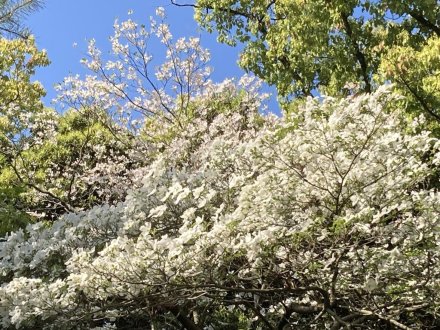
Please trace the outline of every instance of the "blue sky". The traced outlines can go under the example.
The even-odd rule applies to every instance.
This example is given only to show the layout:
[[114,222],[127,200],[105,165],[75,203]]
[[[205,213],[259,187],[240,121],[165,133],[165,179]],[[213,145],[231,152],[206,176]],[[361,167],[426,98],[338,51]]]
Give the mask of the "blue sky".
[[[45,7],[29,16],[26,23],[32,31],[35,36],[37,44],[40,49],[46,49],[52,63],[49,67],[40,69],[37,73],[35,78],[43,83],[48,93],[45,99],[46,105],[50,105],[50,101],[55,97],[54,85],[62,81],[65,76],[78,73],[82,75],[86,73],[78,61],[85,56],[87,45],[87,40],[91,38],[95,39],[99,48],[104,52],[109,50],[108,36],[112,35],[113,30],[112,26],[116,18],[126,19],[129,9],[134,11],[133,19],[140,23],[148,24],[149,17],[154,15],[156,8],[160,6],[165,7],[172,34],[176,37],[185,36],[200,36],[203,46],[211,50],[212,59],[211,66],[215,69],[211,78],[215,81],[221,81],[226,78],[239,77],[245,73],[236,64],[240,47],[230,47],[216,42],[216,35],[206,33],[200,30],[193,18],[193,9],[188,7],[176,7],[170,4],[170,0],[46,0]],[[155,49],[151,49],[152,53],[155,54]],[[272,108],[275,102],[271,102]],[[73,47],[74,42],[77,46]]]

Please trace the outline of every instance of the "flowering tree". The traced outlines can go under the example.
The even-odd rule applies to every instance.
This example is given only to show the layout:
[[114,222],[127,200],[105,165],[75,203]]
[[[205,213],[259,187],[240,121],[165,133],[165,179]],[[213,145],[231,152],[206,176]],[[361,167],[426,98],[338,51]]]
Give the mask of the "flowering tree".
[[[165,12],[160,8],[157,12],[159,23],[151,17],[150,28],[138,24],[131,19],[121,22],[116,21],[114,25],[115,31],[111,38],[112,58],[106,61],[92,38],[89,43],[88,58],[84,59],[83,64],[94,73],[82,79],[78,76],[68,77],[60,87],[60,101],[80,111],[88,111],[96,116],[105,112],[107,127],[112,130],[130,127],[135,134],[141,129],[147,120],[153,117],[167,124],[174,123],[180,126],[188,112],[190,99],[200,93],[208,83],[210,68],[206,66],[210,56],[208,51],[200,46],[198,38],[181,38],[174,42],[168,26],[165,22]],[[165,52],[165,62],[161,64],[155,61],[148,49],[148,44],[157,41],[161,43]]]
[[[4,187],[14,187],[14,196],[8,188],[8,212],[19,213],[22,218],[24,212],[39,220],[52,220],[62,213],[85,209],[103,202],[116,203],[125,197],[127,187],[133,185],[133,174],[150,161],[154,154],[160,151],[174,131],[183,127],[181,122],[189,109],[189,101],[207,82],[210,69],[205,66],[210,54],[200,46],[197,38],[179,39],[175,43],[164,20],[164,13],[159,9],[160,24],[152,20],[150,31],[130,20],[115,24],[115,34],[112,38],[113,60],[104,62],[92,39],[89,46],[89,58],[83,62],[95,75],[82,80],[78,77],[68,77],[60,87],[60,102],[72,109],[64,115],[59,115],[48,109],[43,109],[40,98],[45,92],[38,83],[28,83],[36,65],[47,65],[46,54],[38,53],[32,41],[14,41],[8,43],[29,44],[34,48],[26,51],[19,50],[9,56],[5,53],[5,70],[12,66],[10,76],[4,75],[5,79],[15,81],[12,75],[18,75],[30,85],[35,91],[21,87],[21,91],[12,90],[10,98],[20,93],[20,105],[11,106],[3,118],[6,126],[4,138],[9,147],[1,152],[6,156],[1,178]],[[147,43],[157,35],[167,52],[167,60],[155,73],[150,73],[152,57],[148,52]],[[36,104],[28,106],[24,96]],[[8,223],[18,223],[15,216]],[[2,232],[13,228],[7,225]],[[14,65],[16,59],[20,64]]]
[[440,198],[438,191],[426,188],[440,161],[440,142],[426,132],[407,134],[419,124],[408,127],[393,106],[395,96],[381,88],[374,94],[339,101],[329,98],[321,102],[310,100],[301,115],[286,119],[260,116],[257,107],[242,102],[243,112],[222,112],[207,116],[203,114],[213,98],[201,98],[195,111],[199,113],[188,126],[148,168],[141,187],[130,191],[125,201],[113,206],[103,205],[84,212],[65,214],[50,227],[34,225],[8,236],[2,246],[3,285],[0,294],[3,327],[43,327],[49,325],[90,327],[108,324],[119,326],[183,327],[193,329],[243,326],[247,327],[282,328],[286,326],[316,328],[332,327],[336,329],[361,324],[371,328],[392,326],[403,329],[437,326],[438,247]]
[[[47,65],[48,61],[46,53],[37,49],[32,38],[25,40],[21,39],[11,40],[2,39],[0,43],[2,84],[0,90],[0,97],[2,104],[0,111],[0,232],[3,234],[25,224],[31,220],[52,220],[62,213],[87,208],[104,201],[113,202],[125,197],[126,186],[131,184],[129,171],[137,166],[130,167],[129,156],[125,153],[129,148],[118,140],[101,124],[95,119],[72,112],[60,115],[51,109],[44,108],[40,98],[46,93],[40,83],[30,81],[37,67]],[[125,136],[119,133],[119,138]],[[112,188],[110,192],[109,183]]]
[[[173,41],[166,24],[153,21],[151,31],[130,21],[115,24],[115,35],[111,40],[116,58],[106,62],[92,40],[89,57],[84,63],[95,73],[84,78],[70,76],[61,87],[60,100],[73,108],[64,118],[54,136],[60,145],[89,130],[101,132],[105,142],[89,139],[84,150],[98,159],[88,163],[85,158],[64,167],[60,159],[54,158],[63,172],[75,167],[80,169],[74,183],[77,192],[96,188],[108,197],[62,213],[50,224],[41,221],[6,235],[0,243],[0,312],[2,328],[69,328],[236,329],[245,328],[284,329],[288,328],[339,329],[354,327],[411,329],[438,328],[439,288],[440,196],[438,189],[438,170],[440,163],[440,141],[427,130],[422,115],[409,122],[404,115],[405,97],[393,93],[389,87],[381,87],[374,93],[339,99],[328,97],[307,100],[299,111],[280,118],[262,111],[265,96],[258,93],[260,82],[249,76],[216,84],[210,81],[204,65],[208,56],[195,39]],[[167,61],[151,74],[152,59],[144,47],[157,34],[167,50]],[[93,177],[95,167],[121,169],[128,161],[137,164],[126,173],[115,171]],[[129,156],[123,158],[98,156],[106,144]],[[105,183],[117,188],[130,185],[115,197]],[[50,151],[53,146],[45,140],[44,148]],[[75,145],[66,154],[77,155]],[[61,186],[61,198],[66,195],[65,186]]]

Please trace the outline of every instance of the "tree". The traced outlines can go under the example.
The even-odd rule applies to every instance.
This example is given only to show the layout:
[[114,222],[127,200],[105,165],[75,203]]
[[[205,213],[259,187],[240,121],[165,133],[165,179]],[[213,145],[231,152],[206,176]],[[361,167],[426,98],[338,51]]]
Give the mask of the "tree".
[[29,31],[23,27],[20,21],[24,17],[30,13],[34,11],[39,9],[42,5],[44,1],[40,0],[0,0],[0,30],[2,34],[10,35],[16,37],[27,38],[29,35]]
[[[272,85],[276,86],[280,95],[302,97],[318,93],[335,96],[373,91],[385,81],[382,76],[377,76],[379,66],[385,66],[384,57],[389,58],[400,47],[404,47],[412,52],[419,52],[431,38],[440,37],[440,7],[437,0],[421,1],[405,1],[393,0],[371,1],[332,1],[324,0],[314,1],[292,0],[248,0],[244,1],[228,0],[198,0],[191,3],[172,1],[176,5],[195,7],[196,18],[202,27],[210,31],[216,30],[219,34],[219,41],[234,45],[238,42],[243,42],[245,47],[240,56],[239,63],[243,68],[254,73]],[[431,78],[436,81],[421,94],[412,86],[416,81],[405,84],[400,74],[385,77],[396,83],[409,94],[430,119],[438,120],[439,116],[438,110],[427,105],[427,99],[435,98],[438,103],[438,75]],[[422,67],[414,70],[421,71],[424,64],[412,61],[411,66]],[[437,90],[433,93],[423,94],[433,88]],[[433,64],[438,71],[437,60]],[[407,76],[406,80],[413,78]]]
[[[287,120],[261,116],[256,108],[242,102],[242,114],[227,111],[204,117],[213,94],[199,100],[198,115],[171,142],[170,147],[148,166],[140,188],[130,191],[125,201],[113,206],[101,205],[84,212],[65,214],[50,227],[39,224],[28,227],[26,231],[11,234],[1,246],[3,279],[0,295],[3,327],[35,327],[56,326],[88,328],[109,326],[201,329],[207,327],[259,327],[272,329],[285,327],[339,329],[360,324],[372,329],[389,326],[401,329],[439,327],[436,311],[440,300],[435,289],[439,285],[438,250],[440,196],[438,191],[426,189],[425,185],[440,163],[440,142],[427,133],[407,134],[409,127],[394,106],[395,96],[382,88],[374,94],[344,100],[326,99],[322,104],[315,100],[308,101],[303,115]],[[181,165],[189,152],[192,158]],[[222,95],[221,88],[213,93]]]
[[117,202],[125,197],[126,187],[131,186],[131,171],[139,168],[143,163],[140,159],[137,163],[130,159],[131,148],[114,137],[109,130],[93,118],[87,117],[75,111],[69,111],[62,115],[57,114],[52,110],[49,116],[39,123],[39,127],[33,126],[32,136],[41,136],[39,143],[34,143],[21,150],[3,169],[4,180],[3,185],[7,187],[20,187],[19,199],[23,202],[15,207],[21,211],[36,217],[39,221],[46,220],[52,221],[62,214],[77,210],[88,209],[97,204]]
[[440,48],[440,38],[436,36],[428,39],[420,48],[415,49],[407,45],[403,46],[395,47],[387,53],[379,67],[379,73],[384,79],[388,79],[394,81],[399,92],[408,96],[410,101],[409,107],[412,113],[418,114],[425,113],[430,118],[434,118],[440,123],[440,87],[440,58],[439,54]]
[[[4,111],[2,136],[3,140],[0,179],[2,184],[4,213],[1,234],[25,224],[31,219],[36,221],[53,220],[64,213],[82,210],[104,202],[115,204],[124,199],[128,187],[135,186],[133,173],[141,171],[183,126],[192,97],[201,91],[202,86],[208,86],[209,69],[205,66],[210,54],[201,47],[197,38],[181,39],[174,42],[167,26],[159,15],[160,23],[152,22],[151,32],[131,20],[115,24],[116,30],[112,42],[116,61],[101,59],[99,50],[90,42],[88,59],[83,62],[97,77],[88,76],[83,81],[78,77],[68,77],[60,87],[60,101],[70,109],[63,115],[58,115],[52,110],[43,108],[40,99],[45,90],[36,82],[31,83],[29,79],[38,65],[48,65],[45,53],[36,49],[32,39],[26,40],[17,39],[12,41],[3,40],[11,55],[5,51],[4,77],[10,84],[9,89],[4,88],[5,105],[8,97],[12,99],[10,107]],[[155,75],[151,75],[150,69],[152,58],[146,47],[149,39],[157,35],[168,52],[168,60],[160,66]],[[121,63],[129,63],[125,68]],[[28,219],[23,222],[16,219]]]
[[41,102],[41,97],[45,95],[44,89],[38,81],[31,81],[31,77],[35,72],[36,68],[45,66],[49,64],[46,52],[37,50],[33,39],[24,40],[20,39],[10,40],[4,39],[0,39],[0,68],[1,80],[0,95],[2,106],[0,110],[0,143],[2,143],[2,150],[7,150],[25,143],[27,134],[26,131],[30,129],[32,125],[32,121],[36,119],[39,114],[43,112],[43,106]]
[[32,38],[26,40],[22,39],[9,40],[2,38],[0,42],[0,161],[0,213],[1,217],[0,232],[4,233],[20,225],[24,225],[28,217],[17,206],[23,204],[19,196],[25,188],[20,184],[12,184],[11,178],[15,176],[10,166],[19,157],[20,153],[30,145],[37,144],[41,137],[33,134],[33,130],[47,114],[41,102],[41,98],[46,93],[40,83],[36,81],[31,81],[31,77],[35,72],[36,68],[48,65],[49,61],[45,52],[37,49]]
[[[111,39],[112,52],[109,59],[104,58],[93,38],[89,43],[88,56],[81,61],[93,74],[83,78],[76,76],[67,77],[59,87],[60,94],[59,101],[74,109],[93,115],[98,118],[102,114],[105,118],[100,119],[110,130],[128,127],[135,134],[140,130],[147,119],[155,118],[169,124],[181,125],[181,117],[186,117],[190,100],[204,89],[208,83],[211,70],[207,65],[210,57],[209,52],[201,46],[198,38],[180,38],[174,41],[168,25],[165,21],[165,12],[158,12],[157,21],[151,17],[150,27],[135,22],[131,19],[121,22],[116,21],[114,34]],[[154,56],[149,52],[148,45],[155,37],[163,47],[165,60],[163,63],[154,63]]]
[[[307,98],[299,110],[281,117],[262,113],[265,96],[259,94],[260,81],[249,76],[216,84],[207,78],[206,53],[195,38],[173,40],[167,25],[152,20],[151,30],[130,20],[115,24],[115,36],[111,39],[116,59],[105,61],[92,40],[87,65],[94,75],[69,77],[61,87],[60,99],[73,108],[58,120],[50,140],[42,140],[39,148],[25,150],[27,162],[44,172],[43,181],[30,181],[43,186],[49,177],[60,201],[68,196],[69,188],[54,171],[78,174],[73,182],[77,191],[86,193],[84,208],[60,213],[51,223],[41,221],[10,233],[0,241],[0,326],[5,329],[22,328],[110,329],[114,328],[221,329],[259,328],[264,329],[342,329],[351,327],[412,329],[434,329],[439,327],[440,241],[440,196],[438,185],[440,158],[440,140],[427,130],[422,115],[408,119],[403,105],[412,100],[410,95],[400,95],[385,85],[371,93],[342,97]],[[84,186],[96,164],[77,150],[89,150],[86,155],[102,152],[101,143],[129,155],[128,160],[143,167],[133,167],[128,181],[117,170],[104,180],[115,185],[119,180],[131,185],[113,200],[112,189],[104,189],[99,182]],[[152,61],[145,44],[156,34],[165,46],[167,57],[154,76],[150,70]],[[88,202],[95,186],[107,196],[96,204]],[[103,165],[111,168],[127,162],[114,157]],[[69,163],[72,158],[80,158],[80,163]]]

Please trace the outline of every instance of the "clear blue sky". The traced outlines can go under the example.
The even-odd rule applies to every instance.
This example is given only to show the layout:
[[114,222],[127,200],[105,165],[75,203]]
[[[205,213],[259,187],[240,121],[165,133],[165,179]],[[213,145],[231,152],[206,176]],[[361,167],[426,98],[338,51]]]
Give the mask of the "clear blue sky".
[[[212,57],[211,65],[214,69],[212,79],[218,82],[226,78],[239,77],[245,73],[236,64],[240,47],[235,48],[216,43],[216,35],[205,33],[199,29],[193,18],[193,9],[188,7],[176,7],[170,4],[170,0],[46,0],[45,7],[29,16],[26,21],[36,38],[37,44],[40,49],[46,49],[52,62],[50,66],[39,70],[35,78],[43,83],[48,93],[44,103],[48,105],[55,96],[54,85],[62,81],[65,76],[78,73],[82,75],[86,73],[79,62],[86,52],[88,39],[95,38],[97,44],[102,51],[108,51],[109,47],[108,37],[112,35],[115,18],[126,19],[129,9],[134,11],[133,19],[140,23],[148,24],[150,16],[154,16],[156,7],[163,6],[166,10],[171,31],[175,37],[200,35],[203,46],[210,49]],[[270,107],[275,108],[275,102],[272,101]],[[153,55],[156,50],[152,49]],[[74,42],[77,46],[73,47]]]

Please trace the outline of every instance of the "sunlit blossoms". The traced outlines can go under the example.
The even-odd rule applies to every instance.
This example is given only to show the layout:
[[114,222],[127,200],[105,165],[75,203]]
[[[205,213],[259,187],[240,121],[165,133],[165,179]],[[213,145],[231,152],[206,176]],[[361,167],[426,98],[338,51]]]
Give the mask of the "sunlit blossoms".
[[[194,118],[169,142],[169,147],[148,166],[140,187],[130,191],[124,201],[114,206],[103,205],[77,214],[66,214],[50,226],[31,225],[25,231],[10,234],[2,244],[1,260],[4,283],[0,292],[3,327],[68,326],[92,327],[105,324],[162,327],[169,322],[195,328],[215,327],[220,322],[235,322],[238,317],[248,328],[253,323],[275,327],[280,323],[317,328],[328,326],[343,326],[345,322],[361,322],[373,327],[389,324],[402,328],[418,324],[420,312],[434,321],[439,273],[438,260],[440,194],[434,189],[436,169],[440,161],[440,142],[425,132],[409,133],[397,110],[390,106],[396,99],[386,88],[373,94],[340,101],[331,99],[310,100],[299,115],[287,120],[258,114],[258,110],[238,94],[234,97],[238,109],[227,109],[228,94],[219,91],[218,98],[201,99],[194,106]],[[210,105],[218,108],[205,113]]]
[[[211,69],[206,65],[210,58],[209,51],[201,46],[198,38],[180,38],[174,41],[168,25],[164,20],[164,11],[160,8],[156,11],[160,21],[150,18],[150,27],[148,28],[129,19],[121,22],[116,21],[114,25],[114,34],[111,38],[112,58],[106,60],[96,45],[95,39],[90,40],[88,47],[88,57],[81,62],[93,73],[82,79],[78,76],[68,77],[58,88],[60,92],[59,100],[65,105],[79,110],[90,109],[104,111],[113,119],[112,126],[119,125],[137,131],[145,119],[154,116],[160,116],[168,122],[183,120],[179,116],[184,114],[189,105],[190,100],[202,92],[210,82],[209,77]],[[150,42],[160,42],[163,46],[165,61],[160,64],[147,49]]]
[[[76,182],[87,191],[95,187],[102,199],[63,212],[52,222],[37,222],[5,236],[0,242],[0,324],[2,328],[45,329],[182,329],[338,329],[362,327],[373,329],[433,329],[440,326],[438,319],[440,275],[440,194],[439,189],[440,141],[424,127],[423,116],[411,122],[404,116],[404,99],[385,85],[373,93],[340,98],[307,99],[297,112],[279,117],[266,112],[264,101],[267,96],[259,92],[261,82],[249,76],[216,84],[209,80],[209,71],[204,67],[210,56],[195,37],[173,41],[166,24],[153,22],[151,31],[130,20],[115,24],[115,35],[111,40],[116,60],[105,61],[92,40],[89,49],[89,58],[83,62],[95,73],[82,79],[76,76],[66,79],[60,98],[80,115],[99,123],[99,129],[110,134],[105,143],[93,145],[90,155],[97,156],[98,162],[73,164],[80,175]],[[166,59],[152,75],[148,69],[153,59],[146,50],[146,39],[156,34],[166,47]],[[166,16],[161,8],[156,14],[162,19]],[[109,150],[113,152],[106,162],[104,156]]]

